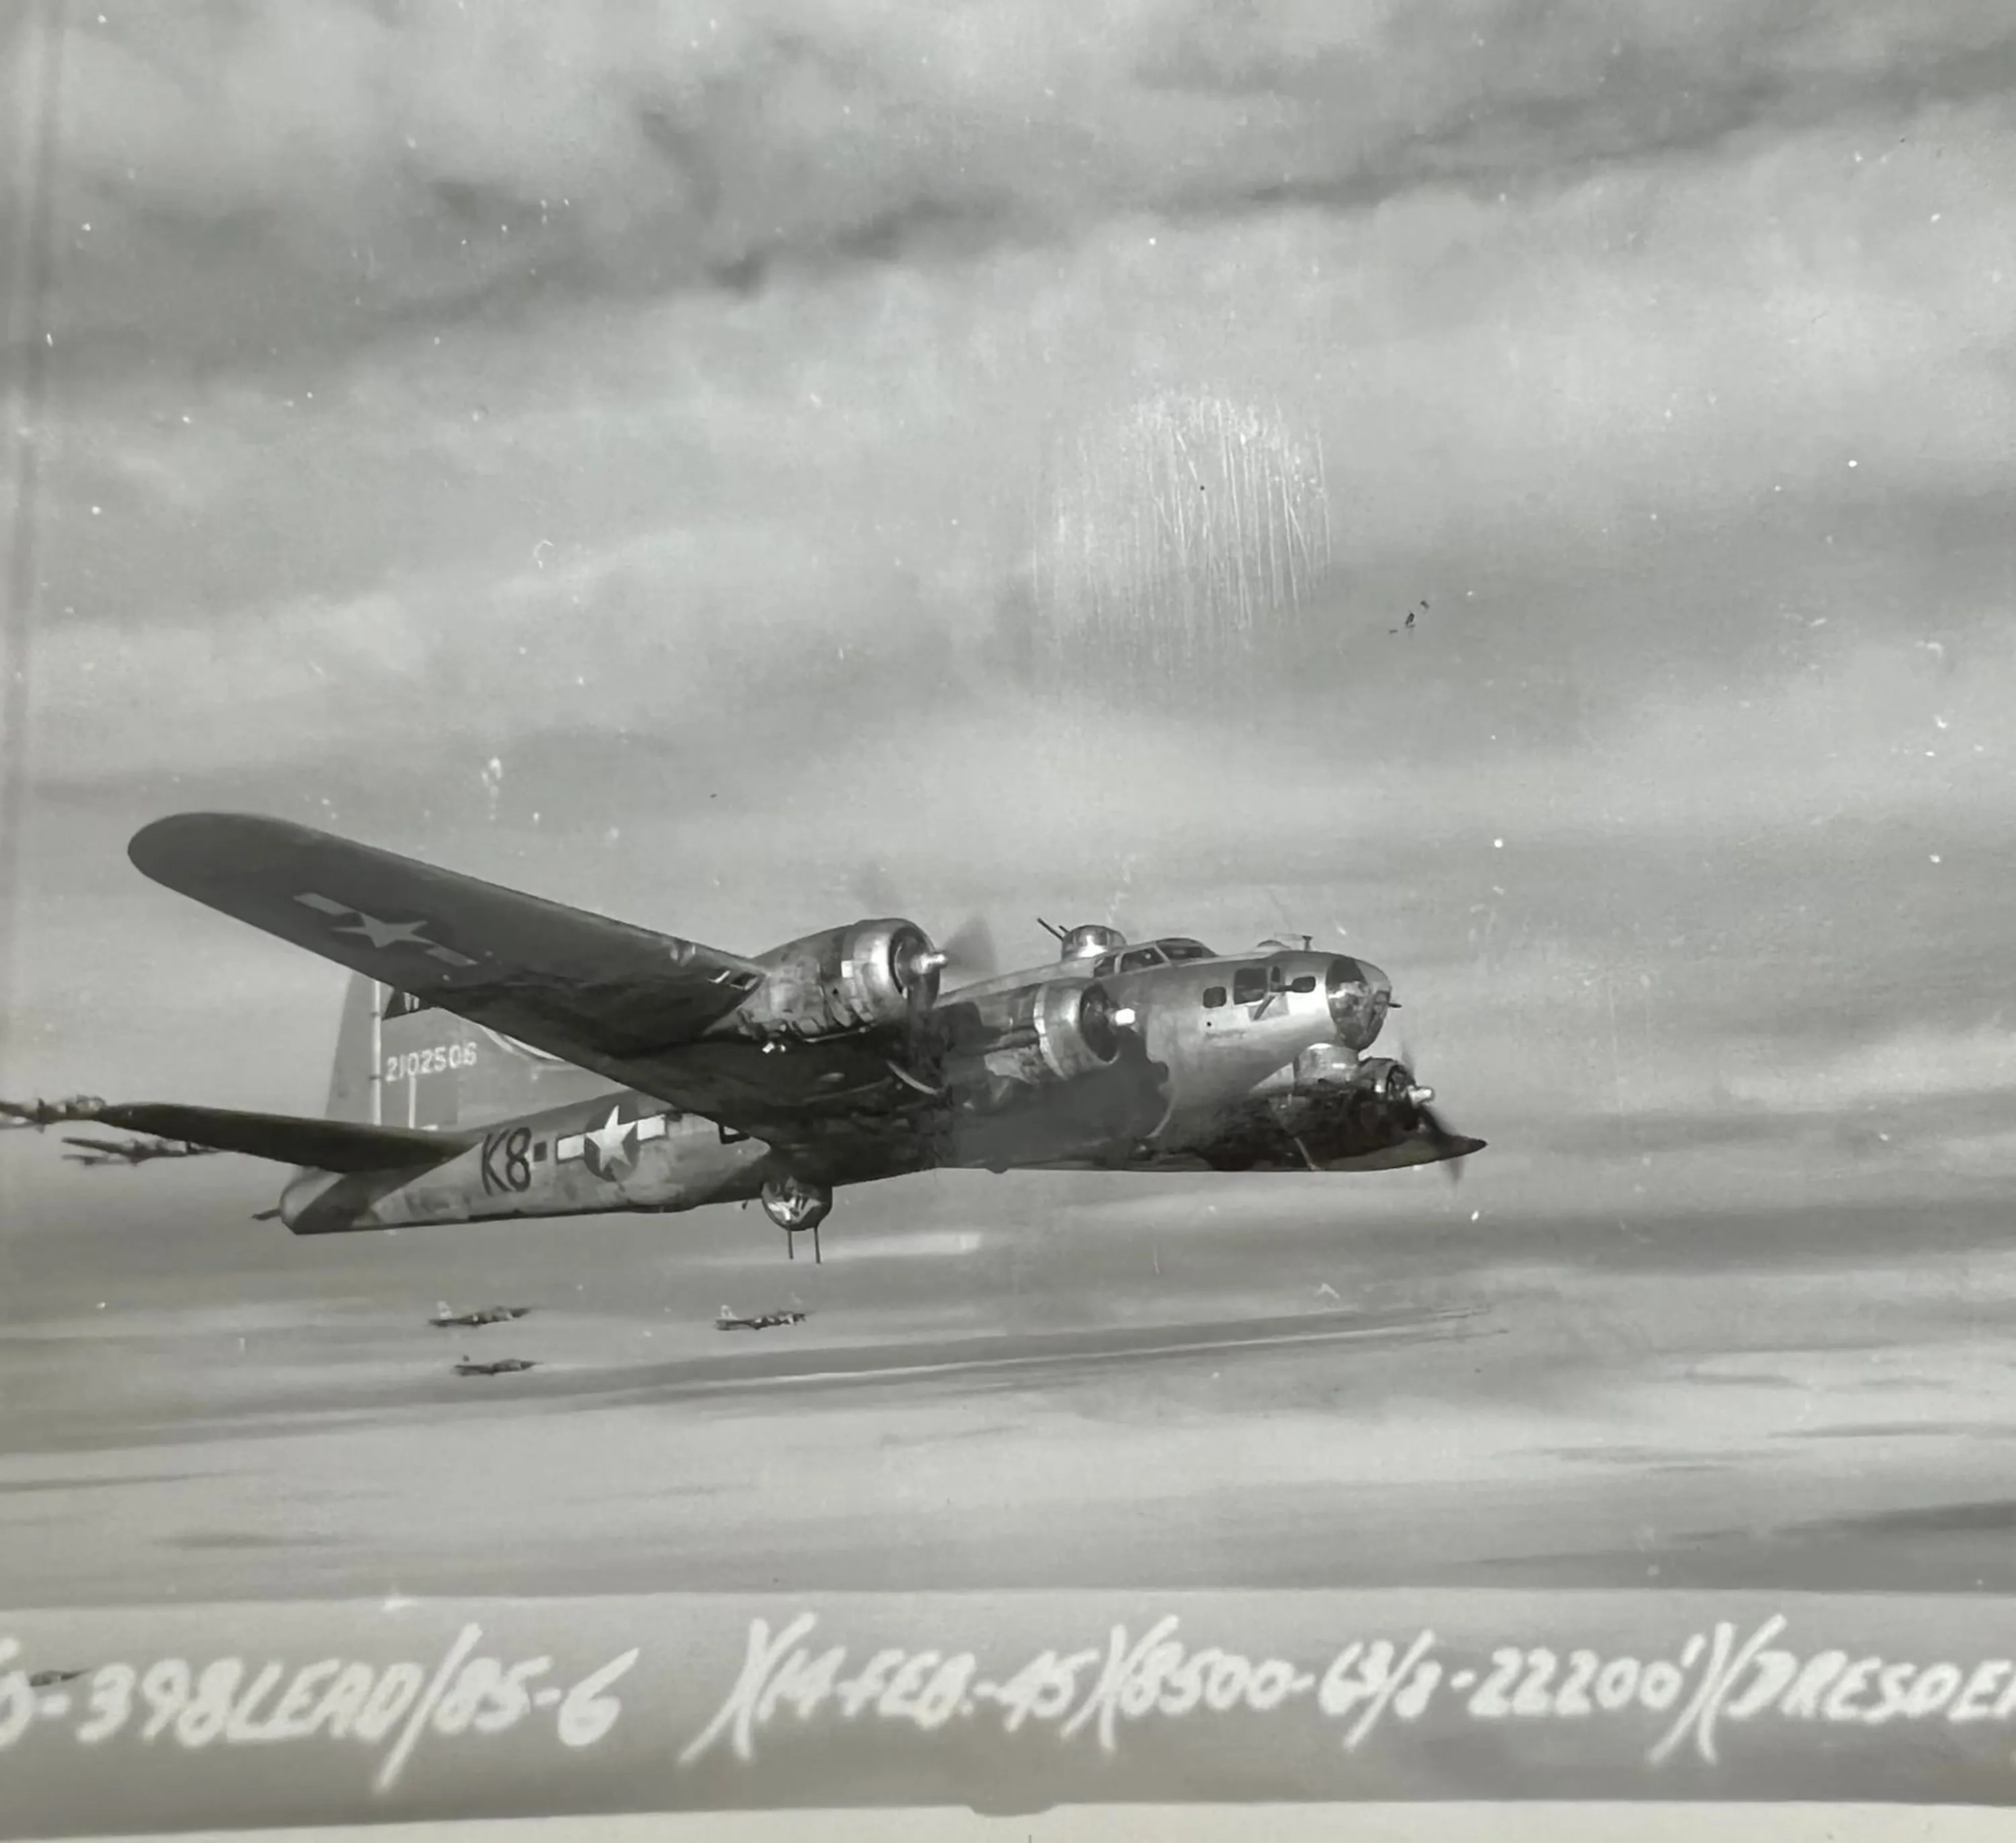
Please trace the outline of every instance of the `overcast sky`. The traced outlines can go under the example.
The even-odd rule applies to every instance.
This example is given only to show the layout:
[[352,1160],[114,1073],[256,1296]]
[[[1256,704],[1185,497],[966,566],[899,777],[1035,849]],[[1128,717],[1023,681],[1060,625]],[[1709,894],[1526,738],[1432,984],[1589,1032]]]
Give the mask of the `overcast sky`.
[[[1461,1206],[1611,1210],[1990,1189],[2016,1147],[2016,1047],[2003,999],[2012,847],[2016,563],[2016,24],[2003,0],[1816,0],[1811,4],[948,0],[482,0],[70,1],[63,49],[47,326],[10,301],[8,380],[45,334],[28,764],[4,1089],[318,1110],[343,976],[145,882],[123,856],[131,831],[173,810],[277,813],[742,950],[852,916],[883,890],[941,935],[977,908],[1005,950],[1041,955],[1035,914],[1242,944],[1289,926],[1367,954],[1395,975],[1410,1046],[1458,1126],[1489,1138]],[[80,1174],[17,1140],[2,1161],[35,1215],[191,1174]],[[1241,428],[1267,513],[1204,528],[1184,495],[1237,498],[1211,456]],[[4,45],[12,97],[46,61],[17,22]],[[1382,1208],[1428,1192],[1406,1174],[1368,1181]]]

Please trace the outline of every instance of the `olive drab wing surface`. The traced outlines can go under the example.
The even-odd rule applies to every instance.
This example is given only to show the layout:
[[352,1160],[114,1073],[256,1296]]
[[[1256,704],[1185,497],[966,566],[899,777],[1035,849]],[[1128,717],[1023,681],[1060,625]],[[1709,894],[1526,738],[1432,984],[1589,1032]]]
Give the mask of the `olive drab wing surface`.
[[804,1116],[827,1114],[851,1093],[887,1087],[887,1058],[844,1039],[794,1047],[794,1055],[764,1055],[761,1043],[706,1034],[761,988],[769,970],[756,961],[686,940],[597,915],[288,822],[251,816],[190,813],[146,827],[129,843],[131,860],[149,878],[238,920],[510,1038],[755,1137],[790,1140]]

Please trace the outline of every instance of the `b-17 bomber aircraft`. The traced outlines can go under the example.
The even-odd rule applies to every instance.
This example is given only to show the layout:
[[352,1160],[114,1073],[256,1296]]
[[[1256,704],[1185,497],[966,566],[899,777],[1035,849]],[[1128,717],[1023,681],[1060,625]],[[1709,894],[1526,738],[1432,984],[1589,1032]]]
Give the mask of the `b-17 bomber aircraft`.
[[512,1358],[481,1362],[464,1357],[454,1365],[457,1375],[487,1376],[520,1372],[537,1366],[534,1360]]
[[747,1315],[735,1314],[724,1304],[717,1316],[716,1327],[722,1331],[758,1330],[783,1327],[804,1322],[809,1315],[805,1310],[794,1308]]
[[0,1100],[0,1131],[45,1130],[50,1125],[91,1120],[106,1104],[102,1098],[95,1096],[79,1095],[55,1102],[38,1100],[31,1103],[13,1103]]
[[214,1155],[219,1148],[160,1139],[119,1142],[67,1136],[62,1143],[84,1149],[63,1155],[69,1161],[90,1167],[123,1163],[133,1166],[162,1159],[178,1159]]
[[1377,1170],[1464,1158],[1484,1143],[1449,1131],[1402,1061],[1368,1054],[1395,1003],[1388,975],[1364,960],[1273,940],[1229,956],[1187,937],[1130,943],[1111,927],[1049,928],[1061,950],[1053,962],[943,987],[949,956],[910,920],[877,918],[826,929],[749,957],[581,911],[291,823],[257,817],[192,813],[153,822],[130,841],[131,861],[153,881],[352,971],[325,1119],[173,1104],[97,1105],[90,1119],[295,1166],[277,1213],[297,1235],[624,1210],[672,1212],[758,1199],[794,1254],[798,1234],[817,1235],[838,1189],[931,1169],[1240,1172]]
[[479,1328],[495,1323],[515,1321],[529,1315],[531,1307],[494,1306],[457,1314],[450,1311],[444,1301],[427,1322],[434,1328]]

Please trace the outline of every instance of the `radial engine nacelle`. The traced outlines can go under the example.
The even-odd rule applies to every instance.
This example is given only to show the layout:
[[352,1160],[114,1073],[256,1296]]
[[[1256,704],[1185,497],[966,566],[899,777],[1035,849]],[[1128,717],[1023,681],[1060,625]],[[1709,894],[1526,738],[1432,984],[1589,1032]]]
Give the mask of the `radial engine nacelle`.
[[1111,1066],[1121,1054],[1124,1031],[1136,1021],[1132,1010],[1116,1007],[1106,988],[1097,982],[1066,976],[974,1000],[972,1034],[954,1051],[998,1080],[1039,1087],[1069,1082]]
[[921,927],[903,918],[861,921],[790,941],[757,958],[768,976],[733,1015],[736,1029],[761,1036],[783,1035],[814,1038],[902,1023],[915,1009],[927,1008],[935,1002],[944,959]]

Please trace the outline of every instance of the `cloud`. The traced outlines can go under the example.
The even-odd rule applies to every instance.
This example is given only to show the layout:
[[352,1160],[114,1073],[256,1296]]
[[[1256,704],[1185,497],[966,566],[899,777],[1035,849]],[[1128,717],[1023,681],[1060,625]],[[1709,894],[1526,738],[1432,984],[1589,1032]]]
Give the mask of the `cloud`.
[[1893,1109],[1903,1103],[1931,1103],[1944,1111],[1957,1102],[1980,1099],[1993,1102],[2016,1120],[2016,1033],[1999,1028],[1981,1028],[1962,1033],[1916,1030],[1821,1057],[1773,1059],[1773,1066],[1730,1075],[1726,1084],[1731,1098],[1780,1113]]
[[[2016,389],[2007,303],[2016,217],[1997,177],[2007,152],[1993,112],[1975,110],[1857,168],[1857,131],[1838,123],[1752,151],[1738,164],[1586,179],[1547,197],[1503,204],[1429,189],[1362,219],[1302,211],[1176,229],[1118,219],[1059,254],[1001,253],[956,272],[895,268],[729,305],[577,305],[525,328],[469,326],[360,360],[293,361],[284,383],[190,379],[173,363],[177,323],[164,312],[148,377],[104,416],[92,407],[117,371],[78,377],[51,472],[49,601],[92,617],[250,613],[295,596],[370,592],[409,572],[459,572],[452,593],[472,602],[542,588],[538,565],[607,569],[611,553],[704,555],[740,535],[793,573],[779,593],[803,595],[815,574],[830,619],[866,619],[900,558],[955,632],[992,619],[1024,572],[1053,579],[1068,559],[1046,554],[1046,471],[1078,445],[1115,446],[1140,403],[1166,390],[1233,406],[1280,404],[1297,440],[1321,444],[1327,465],[1337,573],[1290,629],[1343,626],[1429,594],[1450,618],[1489,611],[1527,673],[1561,669],[1568,642],[1612,669],[1627,647],[1664,669],[1713,647],[1787,655],[1794,612],[1843,623],[1951,619],[1916,550],[1975,511],[1977,526],[1946,563],[2000,590],[2000,537],[1985,492],[2006,485]],[[706,586],[661,569],[664,614],[699,604]],[[242,258],[247,298],[279,280],[263,248]],[[1525,603],[1542,593],[1554,651],[1535,655]],[[76,308],[97,298],[80,276],[64,298]]]
[[[353,339],[424,314],[501,312],[580,294],[640,297],[697,287],[742,292],[842,269],[1074,242],[1121,216],[1216,222],[1299,205],[1353,214],[1421,187],[1454,187],[1489,198],[1510,186],[1574,185],[1595,171],[1705,154],[1741,137],[1859,117],[1874,131],[1932,103],[1983,98],[2011,33],[1998,8],[1966,0],[1811,6],[1789,20],[1727,1],[1678,14],[1647,0],[1625,9],[1472,0],[1430,8],[1279,3],[1225,12],[1190,0],[1140,0],[1078,14],[1031,1],[984,9],[928,3],[606,4],[567,9],[295,0],[266,8],[128,8],[73,25],[65,74],[66,220],[88,322],[104,330],[173,332],[193,350],[318,337]],[[145,269],[160,279],[141,317],[92,280]],[[254,263],[267,298],[235,301],[232,283]]]

